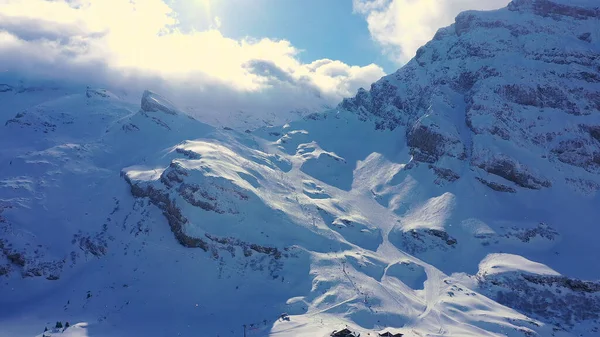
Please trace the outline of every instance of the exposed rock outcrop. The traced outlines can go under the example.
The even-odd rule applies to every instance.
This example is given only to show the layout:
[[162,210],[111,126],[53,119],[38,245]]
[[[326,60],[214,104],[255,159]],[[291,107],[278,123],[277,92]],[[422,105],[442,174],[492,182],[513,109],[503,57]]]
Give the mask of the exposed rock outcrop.
[[455,248],[458,242],[456,239],[443,230],[431,229],[413,229],[406,231],[396,229],[390,233],[390,241],[395,245],[405,251],[418,256],[426,252],[435,251],[446,251]]
[[550,187],[551,183],[546,179],[536,176],[529,172],[526,166],[515,162],[508,158],[501,158],[494,158],[492,161],[479,164],[478,167],[489,173],[503,178],[516,184],[521,187],[531,189],[540,189],[544,187]]
[[177,115],[177,110],[173,104],[164,98],[153,92],[148,90],[145,90],[142,96],[141,103],[141,107],[142,111],[149,112],[161,112],[173,115]]
[[589,321],[596,326],[597,330],[600,326],[600,282],[583,281],[562,276],[541,275],[519,272],[479,276],[478,281],[482,292],[502,304],[515,309],[529,316],[555,325],[564,328],[570,328],[584,321]]

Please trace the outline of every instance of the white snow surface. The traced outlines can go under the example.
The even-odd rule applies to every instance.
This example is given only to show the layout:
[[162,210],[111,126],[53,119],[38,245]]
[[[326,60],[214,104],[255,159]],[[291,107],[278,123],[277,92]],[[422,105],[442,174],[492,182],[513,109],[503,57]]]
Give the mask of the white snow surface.
[[483,275],[490,275],[510,272],[521,271],[533,274],[542,275],[561,275],[547,266],[539,263],[528,260],[521,256],[510,254],[497,254],[491,254],[481,261],[479,265],[479,270],[478,274]]
[[[0,77],[0,171],[0,336],[243,336],[289,336],[324,336],[346,327],[365,336],[387,331],[408,336],[593,336],[600,333],[600,251],[597,247],[600,179],[600,11],[595,1],[567,1],[517,0],[501,11],[462,13],[453,26],[441,30],[408,65],[335,108],[277,125],[288,118],[248,123],[237,118],[195,118],[157,93],[124,94],[116,89],[79,87],[62,83],[23,83]],[[68,330],[52,330],[57,321],[72,323]]]

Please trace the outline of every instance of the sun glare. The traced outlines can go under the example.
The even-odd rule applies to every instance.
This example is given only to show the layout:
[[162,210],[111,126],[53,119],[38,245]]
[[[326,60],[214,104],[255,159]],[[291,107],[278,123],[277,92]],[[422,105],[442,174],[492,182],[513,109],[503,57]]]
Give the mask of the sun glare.
[[197,4],[201,6],[204,11],[206,12],[207,18],[211,18],[212,13],[211,6],[211,2],[214,0],[191,0],[193,1]]

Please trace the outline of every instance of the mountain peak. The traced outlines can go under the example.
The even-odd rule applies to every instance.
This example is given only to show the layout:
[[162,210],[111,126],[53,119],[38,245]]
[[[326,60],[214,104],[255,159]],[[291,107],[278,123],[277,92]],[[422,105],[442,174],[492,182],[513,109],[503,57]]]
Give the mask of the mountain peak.
[[571,17],[577,19],[584,20],[596,18],[600,18],[600,7],[597,1],[591,0],[513,0],[508,4],[508,9],[512,11],[529,11],[541,16],[548,17],[558,18],[562,16]]
[[149,90],[145,90],[142,96],[141,101],[141,109],[146,112],[156,112],[160,111],[169,114],[174,115],[178,113],[178,109],[170,101],[159,95]]

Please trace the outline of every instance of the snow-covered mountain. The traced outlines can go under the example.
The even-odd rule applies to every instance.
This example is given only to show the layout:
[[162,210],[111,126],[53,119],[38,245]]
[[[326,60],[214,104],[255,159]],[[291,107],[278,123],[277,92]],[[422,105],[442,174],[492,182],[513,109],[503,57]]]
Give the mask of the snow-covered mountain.
[[597,247],[600,179],[600,9],[594,0],[514,0],[505,10],[460,13],[454,25],[443,29],[407,65],[330,110],[310,115],[287,124],[237,132],[225,124],[211,126],[189,115],[155,92],[139,93],[141,102],[117,91],[62,84],[10,82],[0,85],[0,198],[0,336],[39,336],[58,321],[72,323],[70,329],[45,332],[46,336],[240,336],[314,336],[324,336],[346,327],[365,336],[387,331],[408,336],[594,336],[600,333],[600,251]]

